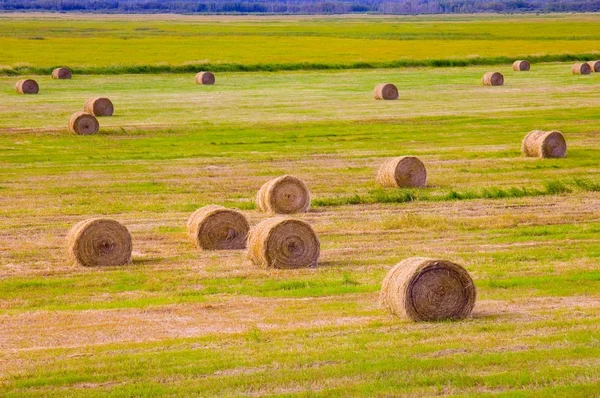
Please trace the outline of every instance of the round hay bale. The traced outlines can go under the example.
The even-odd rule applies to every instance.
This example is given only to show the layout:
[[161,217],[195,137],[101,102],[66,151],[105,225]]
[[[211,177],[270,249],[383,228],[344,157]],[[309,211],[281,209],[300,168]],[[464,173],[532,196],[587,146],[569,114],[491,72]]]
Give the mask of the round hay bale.
[[530,64],[528,61],[524,60],[518,60],[513,62],[513,70],[516,71],[529,71],[530,69]]
[[482,81],[483,85],[488,86],[502,86],[504,82],[504,78],[502,74],[498,72],[488,72],[483,75]]
[[16,83],[15,88],[16,92],[20,94],[38,94],[39,92],[39,87],[38,83],[34,80],[30,79],[22,79],[24,80],[20,80]]
[[577,63],[572,66],[572,73],[575,74],[585,75],[590,74],[592,70],[590,65],[587,63]]
[[97,133],[99,130],[99,123],[97,119],[93,115],[83,112],[77,112],[71,116],[68,124],[70,131],[76,134],[81,135],[89,135]]
[[399,94],[397,87],[393,84],[389,83],[379,84],[375,86],[373,94],[375,100],[395,100],[398,98]]
[[200,72],[196,74],[195,78],[195,82],[196,84],[205,85],[211,85],[215,83],[215,77],[213,73],[204,71],[206,72]]
[[427,177],[427,172],[425,167],[421,160],[416,157],[406,156],[386,160],[379,168],[377,176],[377,182],[384,187],[423,187],[426,185]]
[[591,72],[600,72],[600,60],[596,61],[589,61],[586,63],[590,66]]
[[187,222],[188,233],[195,243],[198,248],[202,250],[229,250],[244,249],[250,227],[248,222],[243,214],[235,210],[225,208],[221,206],[212,205],[201,208],[195,211],[190,217]]
[[310,193],[306,185],[302,180],[290,175],[285,175],[280,177],[273,179],[264,184],[257,193],[256,202],[258,209],[265,212],[280,214],[288,214],[306,212],[310,209]]
[[114,107],[112,102],[108,98],[100,97],[91,98],[86,101],[84,105],[84,111],[95,116],[112,116],[114,112]]
[[264,220],[251,229],[248,239],[248,256],[254,264],[267,268],[275,268],[288,269],[306,267],[313,267],[317,265],[320,252],[320,242],[311,226],[304,221],[280,217],[276,217]]
[[76,263],[83,266],[115,266],[127,264],[131,262],[132,247],[132,241],[131,236],[127,228],[115,220],[99,218],[92,218],[78,223],[72,227],[68,234],[67,238],[68,252],[71,259]]
[[476,289],[472,279],[469,274],[462,266],[445,260],[415,257],[403,260],[390,270],[383,282],[380,297],[380,305],[396,316],[416,321],[431,321],[464,319],[470,314],[474,306],[476,298]]
[[55,68],[52,72],[52,78],[57,79],[71,79],[72,77],[72,73],[70,69],[66,67],[58,67],[60,68]]
[[566,156],[567,146],[565,139],[561,132],[557,131],[549,131],[533,130],[527,134],[523,140],[521,149],[524,156],[530,157],[551,158],[562,158]]

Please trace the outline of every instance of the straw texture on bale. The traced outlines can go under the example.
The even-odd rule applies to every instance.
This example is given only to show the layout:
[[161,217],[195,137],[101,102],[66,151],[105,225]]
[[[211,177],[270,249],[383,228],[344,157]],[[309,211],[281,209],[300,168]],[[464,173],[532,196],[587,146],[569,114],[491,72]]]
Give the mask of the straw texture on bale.
[[566,156],[567,146],[565,139],[561,132],[557,131],[547,131],[535,130],[528,133],[523,140],[521,149],[524,156],[530,157],[551,158],[562,158]]
[[310,207],[310,193],[306,185],[302,180],[290,175],[286,175],[273,179],[264,184],[257,193],[256,202],[258,209],[265,212],[280,214],[290,214],[294,213],[307,212]]
[[16,92],[22,94],[38,94],[39,92],[39,87],[38,83],[34,80],[30,79],[22,79],[24,80],[20,80],[16,83],[15,88]]
[[114,107],[112,102],[108,98],[102,97],[97,97],[93,98],[90,98],[85,102],[84,107],[84,111],[95,116],[112,116],[114,112]]
[[444,260],[417,257],[405,259],[392,268],[384,279],[380,295],[380,305],[394,315],[415,321],[433,321],[462,319],[470,315],[476,301],[476,289],[472,279],[467,271],[460,265]]
[[115,266],[127,264],[131,262],[132,247],[132,241],[131,236],[127,228],[115,220],[99,218],[92,218],[78,223],[72,227],[68,234],[67,238],[68,252],[71,259],[76,263],[83,266]]
[[590,66],[591,72],[600,72],[600,60],[596,60],[598,61],[589,61],[586,63]]
[[71,79],[72,77],[72,73],[70,69],[65,67],[61,67],[59,68],[55,68],[52,72],[52,78],[57,79]]
[[248,239],[248,257],[255,264],[267,268],[277,268],[286,269],[316,266],[320,253],[320,242],[311,226],[304,221],[280,217],[276,217],[264,220],[251,229]]
[[384,187],[422,187],[426,185],[427,177],[427,171],[422,161],[415,157],[409,156],[404,157],[399,157],[386,160],[379,168],[377,176],[377,182]]
[[211,85],[215,83],[215,77],[213,73],[204,71],[206,72],[200,72],[196,74],[195,78],[195,82],[196,84],[205,85]]
[[498,72],[488,72],[483,75],[482,81],[483,85],[488,86],[502,86],[504,82],[504,78],[502,74]]
[[399,94],[397,87],[393,84],[389,83],[379,84],[375,86],[373,94],[375,100],[395,100],[398,98]]
[[587,63],[577,63],[572,66],[572,73],[575,74],[582,74],[580,75],[590,74],[592,70],[590,65]]
[[71,116],[68,124],[70,131],[76,134],[81,135],[89,135],[97,133],[99,130],[99,123],[97,119],[92,115],[84,112],[77,112]]
[[529,71],[530,69],[530,64],[528,61],[524,60],[518,60],[513,62],[513,70],[516,71]]
[[231,250],[244,249],[250,227],[246,217],[238,211],[214,205],[211,205],[200,208],[193,213],[188,220],[187,225],[188,233],[198,248],[202,250]]

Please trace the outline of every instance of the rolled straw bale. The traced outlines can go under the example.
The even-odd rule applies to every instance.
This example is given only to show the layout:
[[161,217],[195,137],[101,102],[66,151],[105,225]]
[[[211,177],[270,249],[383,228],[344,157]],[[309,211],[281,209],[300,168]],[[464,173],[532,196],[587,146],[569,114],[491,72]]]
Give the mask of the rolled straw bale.
[[22,94],[38,94],[39,92],[39,87],[38,83],[34,80],[30,79],[22,79],[24,80],[20,80],[16,83],[15,88],[16,92]]
[[395,100],[398,98],[399,94],[397,87],[393,84],[389,83],[379,84],[375,86],[373,94],[375,100]]
[[577,63],[572,66],[572,73],[575,74],[582,74],[580,75],[590,74],[592,70],[590,65],[587,63]]
[[596,61],[589,61],[586,63],[590,66],[591,72],[600,72],[600,60]]
[[68,124],[70,131],[76,134],[81,135],[89,135],[97,133],[99,130],[99,123],[97,119],[92,115],[84,112],[77,112],[71,116]]
[[488,86],[502,86],[504,82],[504,78],[502,74],[498,72],[488,72],[483,75],[482,81],[483,85]]
[[72,73],[70,69],[66,67],[58,67],[60,68],[55,68],[52,72],[52,78],[57,79],[71,79],[72,77]]
[[202,250],[229,250],[244,249],[250,227],[248,222],[243,214],[235,210],[225,208],[221,206],[211,205],[200,208],[193,213],[188,220],[187,225],[188,232],[198,248]]
[[132,241],[131,236],[127,228],[115,220],[99,218],[92,218],[78,223],[72,227],[68,234],[67,238],[68,252],[70,257],[75,263],[85,266],[115,266],[127,264],[131,262],[132,247]]
[[415,321],[457,320],[469,316],[474,306],[476,298],[476,289],[472,279],[467,271],[460,265],[445,260],[415,257],[403,260],[390,270],[383,282],[380,297],[380,305],[394,315]]
[[196,74],[195,78],[195,82],[196,84],[205,85],[211,85],[215,83],[215,77],[213,73],[204,71],[205,72],[200,72]]
[[409,156],[399,157],[386,160],[379,168],[377,176],[377,182],[381,185],[387,187],[422,187],[426,185],[427,177],[427,172],[425,166],[417,157]]
[[533,130],[526,135],[522,142],[522,147],[521,147],[523,155],[529,157],[552,158],[562,158],[566,156],[567,146],[565,139],[561,132],[557,131],[549,131]]
[[516,71],[529,71],[530,69],[530,64],[528,61],[524,60],[518,60],[513,62],[513,70]]
[[310,193],[306,185],[302,180],[290,175],[286,175],[273,179],[264,184],[257,193],[256,202],[258,209],[265,212],[284,214],[307,212],[310,207]]
[[90,98],[85,102],[84,107],[84,111],[95,116],[112,116],[114,112],[114,107],[112,102],[108,98],[102,97],[97,97],[93,98]]

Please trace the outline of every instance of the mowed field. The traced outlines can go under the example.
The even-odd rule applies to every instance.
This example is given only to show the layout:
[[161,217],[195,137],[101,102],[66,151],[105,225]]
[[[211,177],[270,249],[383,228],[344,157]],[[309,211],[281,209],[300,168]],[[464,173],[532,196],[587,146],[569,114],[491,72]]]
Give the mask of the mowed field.
[[[571,54],[600,52],[600,44],[589,27],[600,22],[598,15],[538,17],[325,18],[185,17],[46,17],[0,16],[0,62],[12,74],[22,62],[39,69],[65,65],[95,72],[61,82],[39,74],[40,94],[33,96],[17,95],[12,87],[21,76],[0,75],[0,396],[378,396],[417,395],[596,396],[600,387],[600,74],[573,76],[570,63],[533,64],[531,72],[513,72],[509,64],[452,68],[403,68],[217,73],[215,86],[194,86],[194,74],[122,74],[124,66],[207,62],[246,64],[321,62],[333,64],[411,58],[426,60],[447,57]],[[188,238],[184,223],[195,209],[211,203],[242,209],[253,226],[267,216],[255,210],[254,196],[263,183],[286,172],[305,180],[313,196],[311,212],[295,216],[312,224],[322,243],[318,268],[268,271],[250,264],[243,251],[199,252]],[[393,265],[410,256],[444,258],[466,266],[479,292],[472,318],[455,322],[417,323],[397,319],[377,307],[382,279]],[[66,261],[65,237],[72,224],[95,215],[113,218],[125,224],[133,236],[133,264],[119,267],[84,268]],[[427,189],[383,189],[374,182],[378,166],[388,157],[416,154],[428,167]],[[67,131],[67,120],[87,98],[100,95],[112,98],[116,115],[99,119],[102,131],[96,136],[75,136]],[[563,131],[569,147],[566,159],[535,159],[520,157],[521,139],[532,129]],[[395,82],[401,94],[398,101],[373,101],[372,88],[380,82]],[[480,77],[489,69],[505,74],[504,87],[482,87]],[[428,35],[448,35],[444,40],[402,37],[420,29]],[[505,36],[490,47],[485,35]],[[339,46],[337,40],[353,42],[351,50]],[[381,36],[398,34],[384,39],[365,35],[372,30]],[[248,43],[254,39],[266,45],[259,50]],[[190,47],[177,53],[176,40]],[[387,46],[368,52],[381,39]],[[132,40],[142,40],[145,45],[128,47]],[[66,47],[53,47],[54,37]],[[125,39],[123,31],[140,36]]]

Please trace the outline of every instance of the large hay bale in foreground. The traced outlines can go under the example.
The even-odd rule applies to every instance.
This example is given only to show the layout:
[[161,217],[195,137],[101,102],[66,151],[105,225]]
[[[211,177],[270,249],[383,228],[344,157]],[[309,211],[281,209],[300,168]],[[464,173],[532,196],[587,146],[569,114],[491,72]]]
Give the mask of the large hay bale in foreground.
[[286,175],[273,179],[264,184],[257,193],[256,202],[258,209],[262,211],[279,214],[290,214],[294,213],[307,212],[310,207],[310,193],[306,185],[302,180],[290,175]]
[[504,82],[504,78],[502,74],[498,72],[488,72],[483,75],[482,81],[483,85],[488,86],[502,86]]
[[571,70],[573,74],[583,75],[590,74],[592,70],[590,65],[587,63],[578,63],[573,65]]
[[596,60],[598,61],[589,61],[586,63],[590,66],[591,72],[600,72],[600,60]]
[[55,68],[52,72],[52,78],[57,79],[71,79],[72,77],[72,73],[70,69],[66,67],[58,67],[60,68]]
[[95,116],[112,116],[114,112],[114,107],[112,102],[108,98],[102,97],[97,97],[93,98],[90,98],[85,102],[84,107],[84,111]]
[[83,266],[115,266],[127,264],[131,262],[132,247],[132,241],[131,236],[127,228],[115,220],[100,218],[92,218],[78,223],[72,227],[68,234],[67,238],[68,252],[71,259],[76,263]]
[[35,80],[31,79],[24,79],[18,81],[15,86],[15,91],[20,94],[38,94],[39,92],[39,86],[37,82]]
[[409,156],[404,157],[399,157],[386,160],[379,168],[377,176],[377,182],[385,187],[422,187],[426,185],[427,177],[427,172],[425,166],[417,157]]
[[188,232],[198,248],[202,250],[229,250],[244,249],[250,227],[246,217],[240,212],[220,206],[211,205],[200,208],[193,213],[188,220],[187,225]]
[[97,119],[92,115],[88,113],[84,112],[77,112],[71,116],[68,124],[70,131],[76,134],[81,135],[89,135],[97,133],[99,130],[99,123]]
[[254,264],[268,268],[279,268],[286,269],[316,266],[320,253],[320,242],[311,226],[304,221],[280,217],[276,217],[264,220],[251,229],[248,239],[248,256]]
[[464,319],[470,314],[474,306],[476,298],[476,289],[472,279],[469,274],[462,266],[445,260],[415,257],[403,260],[390,270],[383,282],[380,297],[380,305],[394,315],[415,321],[431,321]]
[[562,158],[566,156],[567,146],[565,139],[561,132],[557,131],[549,131],[533,130],[527,134],[523,140],[521,149],[524,156],[530,157],[551,158]]
[[205,85],[211,85],[215,83],[215,77],[213,73],[205,71],[196,74],[195,78],[195,82],[196,84]]
[[516,60],[518,61],[514,61],[512,66],[514,71],[529,71],[530,69],[530,64],[528,61],[524,60]]
[[389,83],[385,83],[383,84],[379,84],[375,86],[373,94],[375,100],[395,100],[398,98],[399,94],[397,87],[393,84]]

